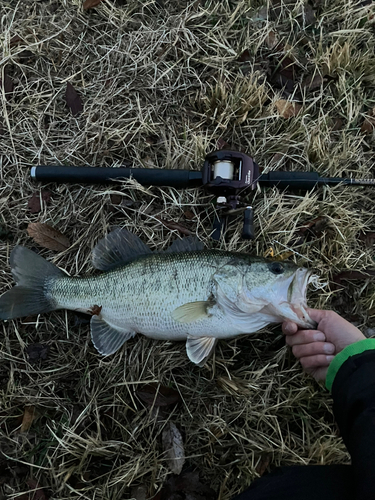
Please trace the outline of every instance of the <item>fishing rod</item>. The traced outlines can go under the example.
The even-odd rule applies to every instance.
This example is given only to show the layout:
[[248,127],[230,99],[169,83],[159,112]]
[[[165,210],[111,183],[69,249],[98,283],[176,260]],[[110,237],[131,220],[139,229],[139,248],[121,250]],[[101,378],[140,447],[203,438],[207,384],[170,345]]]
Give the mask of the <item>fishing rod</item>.
[[241,195],[254,190],[258,184],[263,187],[270,187],[275,186],[281,189],[310,190],[318,186],[350,185],[355,186],[375,186],[375,179],[358,179],[335,177],[320,177],[317,172],[283,171],[273,171],[260,175],[258,164],[249,156],[240,152],[228,150],[219,150],[206,155],[202,171],[117,167],[93,167],[89,166],[79,167],[73,166],[41,165],[31,168],[30,175],[33,180],[44,182],[71,183],[109,183],[123,179],[132,178],[143,185],[162,186],[174,187],[179,189],[183,188],[202,187],[216,196],[216,207],[218,214],[214,222],[214,231],[212,237],[218,240],[229,215],[235,214],[239,210],[244,211],[244,220],[242,238],[247,239],[254,239],[255,235],[253,226],[254,212],[252,207],[242,201]]

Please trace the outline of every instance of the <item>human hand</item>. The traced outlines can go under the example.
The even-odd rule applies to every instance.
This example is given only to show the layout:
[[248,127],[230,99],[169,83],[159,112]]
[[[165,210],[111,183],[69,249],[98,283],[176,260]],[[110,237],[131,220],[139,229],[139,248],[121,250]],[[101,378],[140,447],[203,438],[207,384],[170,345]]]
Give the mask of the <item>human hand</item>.
[[333,311],[327,310],[307,309],[309,316],[318,323],[316,330],[307,330],[299,329],[296,323],[289,321],[285,321],[282,325],[282,330],[286,337],[286,343],[292,347],[292,352],[299,360],[305,371],[311,375],[317,380],[325,380],[328,367],[335,355],[351,344],[366,338],[360,331],[360,330]]

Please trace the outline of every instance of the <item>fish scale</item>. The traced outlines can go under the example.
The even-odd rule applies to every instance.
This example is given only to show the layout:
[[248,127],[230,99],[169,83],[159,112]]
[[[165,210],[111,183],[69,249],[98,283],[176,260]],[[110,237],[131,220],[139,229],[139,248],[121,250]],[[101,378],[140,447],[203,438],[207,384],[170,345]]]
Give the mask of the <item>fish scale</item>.
[[11,253],[10,263],[16,286],[0,296],[0,319],[7,320],[62,309],[78,310],[92,314],[90,325],[92,342],[100,354],[109,355],[117,351],[128,339],[139,333],[155,339],[174,340],[186,340],[186,348],[189,359],[200,366],[204,364],[214,349],[217,339],[252,333],[267,325],[288,319],[307,329],[316,326],[306,311],[306,291],[310,272],[290,262],[275,262],[245,254],[203,249],[198,239],[190,238],[175,241],[164,253],[152,252],[137,236],[123,229],[116,228],[96,244],[92,258],[93,266],[105,272],[99,275],[79,278],[69,277],[50,262],[24,247],[16,246]]
[[88,278],[62,278],[52,281],[47,290],[47,294],[59,309],[74,309],[87,312],[95,305],[101,307],[102,320],[108,320],[111,324],[126,329],[133,330],[155,339],[184,340],[189,335],[227,335],[230,329],[228,324],[223,323],[224,316],[218,310],[216,315],[198,321],[191,325],[182,324],[174,320],[171,315],[175,309],[189,302],[207,301],[212,292],[212,277],[215,271],[239,255],[227,252],[204,252],[168,254],[154,254],[137,260],[127,265],[101,275]]

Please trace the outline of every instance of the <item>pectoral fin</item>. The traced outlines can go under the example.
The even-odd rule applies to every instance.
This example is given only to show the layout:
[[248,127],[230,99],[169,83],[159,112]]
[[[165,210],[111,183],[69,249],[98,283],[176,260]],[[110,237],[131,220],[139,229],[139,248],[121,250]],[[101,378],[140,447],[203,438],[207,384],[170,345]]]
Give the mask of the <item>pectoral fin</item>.
[[97,315],[93,315],[90,323],[91,331],[91,336],[93,344],[100,354],[105,355],[110,355],[117,351],[124,343],[135,335],[135,332],[116,329],[109,324]]
[[205,364],[207,360],[213,351],[215,347],[217,340],[215,337],[188,337],[186,344],[186,348],[187,354],[190,360],[194,363],[201,367]]
[[188,323],[196,321],[208,317],[207,308],[213,304],[207,301],[197,301],[193,302],[187,303],[175,309],[171,314],[173,319],[178,322],[183,323]]

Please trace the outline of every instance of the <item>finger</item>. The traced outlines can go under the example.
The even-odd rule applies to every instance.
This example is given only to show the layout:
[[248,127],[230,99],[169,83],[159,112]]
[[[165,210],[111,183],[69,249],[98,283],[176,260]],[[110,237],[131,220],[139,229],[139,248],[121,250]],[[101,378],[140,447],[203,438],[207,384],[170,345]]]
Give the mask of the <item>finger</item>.
[[286,339],[286,343],[291,346],[295,345],[306,344],[314,342],[323,342],[327,339],[323,332],[315,330],[299,330],[296,334],[287,336]]
[[317,309],[307,308],[306,310],[311,319],[315,321],[319,324],[321,320],[322,320],[327,316],[327,312],[328,314],[332,313],[332,311],[326,310],[321,310]]
[[317,368],[328,367],[334,357],[333,355],[324,355],[320,354],[322,355],[309,356],[300,358],[300,362],[303,368],[306,370],[313,368]]
[[301,358],[319,355],[330,355],[334,354],[335,350],[335,346],[333,344],[326,342],[315,342],[301,345],[295,345],[292,349],[294,356],[300,359]]
[[316,368],[304,370],[307,373],[312,376],[318,381],[323,381],[326,379],[327,371],[327,367],[323,367],[319,368]]
[[296,323],[289,321],[284,321],[282,324],[282,330],[285,335],[293,335],[298,331],[298,327]]

